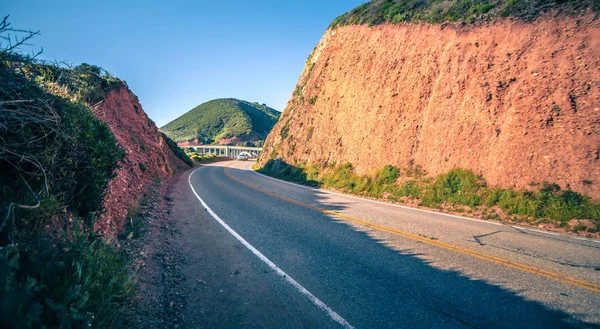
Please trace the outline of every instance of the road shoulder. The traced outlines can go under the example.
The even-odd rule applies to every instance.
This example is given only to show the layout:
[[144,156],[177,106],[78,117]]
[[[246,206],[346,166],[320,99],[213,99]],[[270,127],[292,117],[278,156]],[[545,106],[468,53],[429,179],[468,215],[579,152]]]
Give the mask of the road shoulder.
[[[279,328],[284,322],[287,328],[326,327],[334,325],[323,312],[312,305],[308,300],[286,285],[283,279],[278,276],[248,250],[208,214],[192,192],[188,183],[189,171],[178,178],[171,195],[173,205],[171,215],[176,238],[173,247],[178,255],[182,255],[180,263],[176,265],[181,276],[181,293],[184,300],[182,314],[185,328],[229,328],[233,327],[246,328]],[[195,186],[196,189],[202,189],[201,185]]]

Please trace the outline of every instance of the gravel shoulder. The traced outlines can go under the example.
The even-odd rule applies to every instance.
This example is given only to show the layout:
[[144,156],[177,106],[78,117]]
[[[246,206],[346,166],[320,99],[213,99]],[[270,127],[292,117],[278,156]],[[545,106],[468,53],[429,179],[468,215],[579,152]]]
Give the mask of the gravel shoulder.
[[193,168],[161,184],[161,188],[149,193],[149,206],[139,209],[145,221],[141,238],[128,240],[128,249],[133,250],[134,257],[132,263],[138,278],[138,292],[128,327],[147,328],[279,328],[285,323],[286,328],[301,328],[314,327],[322,328],[337,327],[333,321],[257,258],[210,216],[193,194],[188,183],[188,178]]
[[170,179],[155,183],[146,192],[137,212],[127,225],[135,224],[134,229],[130,229],[131,237],[123,242],[125,248],[131,255],[131,269],[137,280],[137,286],[127,327],[132,328],[184,328],[183,308],[185,304],[181,284],[182,278],[180,265],[183,260],[183,256],[175,247],[175,242],[178,234],[171,214],[173,206],[171,195],[179,179],[187,174],[183,172]]

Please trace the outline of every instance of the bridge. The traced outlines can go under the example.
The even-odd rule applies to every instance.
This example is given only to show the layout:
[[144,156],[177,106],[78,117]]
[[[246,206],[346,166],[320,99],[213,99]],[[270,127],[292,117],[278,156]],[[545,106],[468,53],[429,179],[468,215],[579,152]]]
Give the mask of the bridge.
[[254,157],[258,156],[261,153],[262,149],[261,147],[253,147],[231,146],[209,145],[200,145],[196,146],[190,146],[187,148],[192,148],[196,153],[203,154],[209,154],[233,158],[240,154],[242,152],[246,152],[250,154]]

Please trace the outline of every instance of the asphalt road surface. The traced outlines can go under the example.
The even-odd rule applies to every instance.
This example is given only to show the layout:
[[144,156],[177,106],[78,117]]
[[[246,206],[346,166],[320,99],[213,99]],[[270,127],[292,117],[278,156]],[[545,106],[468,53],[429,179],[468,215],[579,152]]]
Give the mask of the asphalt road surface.
[[182,181],[173,215],[178,221],[182,236],[178,246],[188,258],[184,269],[188,294],[186,317],[192,327],[229,328],[562,328],[580,327],[600,328],[600,242],[538,231],[492,222],[476,220],[371,201],[291,184],[257,174],[250,169],[252,162],[229,161],[199,167]]

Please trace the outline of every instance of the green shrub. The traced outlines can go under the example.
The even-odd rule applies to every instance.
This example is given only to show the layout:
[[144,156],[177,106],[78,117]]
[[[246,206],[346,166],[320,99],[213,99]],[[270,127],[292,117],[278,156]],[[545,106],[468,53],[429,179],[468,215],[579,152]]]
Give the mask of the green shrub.
[[6,247],[0,250],[0,327],[19,328],[53,327],[58,328],[112,328],[118,326],[123,318],[134,284],[128,273],[125,257],[116,249],[104,243],[101,237],[92,233],[92,226],[80,221],[73,221],[70,237],[64,235],[55,246],[51,241],[40,238],[24,241],[18,245]]
[[500,195],[498,202],[498,204],[503,210],[509,214],[514,214],[526,216],[535,216],[539,207],[539,203],[531,192],[523,191],[515,192],[507,190],[503,190]]
[[314,182],[318,181],[319,177],[319,171],[318,167],[314,165],[311,165],[304,168],[304,172],[306,176],[306,180],[310,182]]
[[322,180],[325,185],[336,188],[347,188],[352,189],[352,185],[356,185],[358,178],[354,173],[353,166],[349,163],[344,163],[334,168],[333,172],[329,173],[325,173],[322,177]]
[[[485,214],[490,207],[498,206],[509,215],[521,216],[519,218],[557,221],[563,224],[572,219],[591,219],[600,231],[600,204],[578,193],[568,190],[562,192],[558,185],[545,183],[539,191],[512,191],[508,189],[487,187],[485,180],[468,169],[457,168],[433,178],[422,178],[424,171],[418,166],[401,169],[388,165],[369,176],[362,176],[355,173],[352,164],[346,163],[339,165],[332,163],[322,168],[312,165],[308,166],[304,164],[292,166],[279,159],[270,161],[258,171],[279,178],[304,184],[334,188],[355,194],[378,198],[386,197],[395,201],[400,197],[407,197],[421,200],[421,204],[432,207],[438,207],[443,203],[448,203],[482,209]],[[396,182],[401,176],[414,177],[401,183]],[[492,210],[490,218],[497,217]],[[461,211],[471,212],[471,209]]]
[[471,171],[465,169],[455,168],[449,172],[438,176],[432,184],[427,189],[423,197],[423,204],[430,206],[437,206],[444,202],[451,202],[463,205],[473,206],[477,206],[481,204],[482,200],[479,194],[481,189],[485,186],[485,182]]
[[390,184],[395,183],[395,181],[399,178],[400,174],[400,170],[396,167],[390,165],[386,165],[385,167],[375,173],[375,180],[378,182],[382,184]]
[[421,188],[416,180],[410,180],[405,182],[401,185],[399,187],[395,192],[394,194],[398,196],[404,197],[408,197],[416,199],[420,198],[422,194]]

